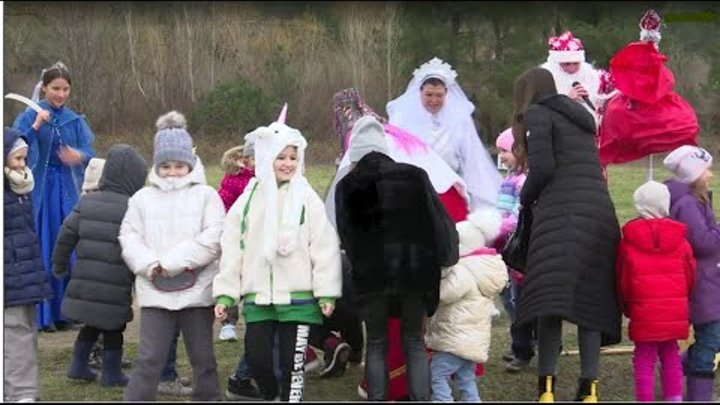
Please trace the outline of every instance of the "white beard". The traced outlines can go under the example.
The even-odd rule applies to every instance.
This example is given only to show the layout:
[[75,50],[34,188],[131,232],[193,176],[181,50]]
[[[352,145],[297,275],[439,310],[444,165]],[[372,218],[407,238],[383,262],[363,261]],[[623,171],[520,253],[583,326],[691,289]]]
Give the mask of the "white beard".
[[[567,95],[573,87],[573,82],[578,82],[587,90],[590,100],[596,108],[601,101],[599,96],[600,76],[599,72],[592,67],[593,66],[586,62],[581,63],[580,68],[575,74],[569,74],[562,70],[559,64],[548,61],[541,65],[542,68],[549,70],[552,74],[556,85],[556,89],[558,93]],[[588,106],[584,102],[580,101],[583,106],[597,119],[597,114]]]

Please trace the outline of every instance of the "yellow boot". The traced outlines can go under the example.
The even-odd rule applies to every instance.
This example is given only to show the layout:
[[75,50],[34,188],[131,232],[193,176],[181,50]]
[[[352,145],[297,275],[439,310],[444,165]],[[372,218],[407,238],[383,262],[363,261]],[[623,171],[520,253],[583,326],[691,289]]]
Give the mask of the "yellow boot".
[[538,402],[542,403],[555,402],[554,399],[555,377],[551,375],[545,376],[540,376],[538,381],[539,397]]
[[593,379],[581,378],[578,382],[578,391],[576,397],[576,401],[586,402],[591,403],[595,403],[599,401],[598,392],[598,385],[599,383],[597,379]]

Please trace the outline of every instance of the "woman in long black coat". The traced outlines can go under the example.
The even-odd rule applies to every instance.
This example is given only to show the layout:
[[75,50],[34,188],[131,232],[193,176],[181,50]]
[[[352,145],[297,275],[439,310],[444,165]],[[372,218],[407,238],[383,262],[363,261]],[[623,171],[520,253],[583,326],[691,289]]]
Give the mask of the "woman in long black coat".
[[581,372],[576,400],[597,400],[598,366],[601,346],[619,342],[621,337],[621,315],[615,291],[615,256],[620,237],[618,221],[601,170],[595,139],[596,126],[592,115],[577,102],[557,92],[551,73],[543,68],[532,68],[519,77],[515,85],[516,114],[513,124],[516,156],[527,164],[528,176],[521,193],[521,206],[532,209],[533,221],[528,253],[525,283],[515,322],[520,325],[538,318],[539,395],[541,401],[554,399],[556,367],[560,349],[562,320],[577,324],[581,364]]

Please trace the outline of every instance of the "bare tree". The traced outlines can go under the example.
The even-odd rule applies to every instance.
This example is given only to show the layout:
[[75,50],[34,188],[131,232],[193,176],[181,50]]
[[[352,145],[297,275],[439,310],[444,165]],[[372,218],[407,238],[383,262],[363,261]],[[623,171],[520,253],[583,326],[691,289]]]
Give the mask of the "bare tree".
[[132,75],[142,96],[147,100],[148,98],[143,88],[137,73],[136,62],[135,40],[134,37],[132,21],[132,6],[129,2],[125,11],[125,20],[128,39],[130,59],[130,63],[131,67]]
[[370,50],[372,46],[372,25],[371,19],[367,17],[368,10],[365,5],[361,4],[352,3],[343,5],[344,13],[344,23],[341,37],[341,41],[352,75],[353,86],[363,93],[365,89],[366,65],[372,57]]
[[395,90],[395,80],[397,75],[398,65],[402,65],[401,59],[398,50],[399,41],[402,36],[402,16],[401,5],[396,2],[388,2],[385,4],[386,46],[386,65],[387,87],[387,100],[391,99]]
[[191,27],[190,18],[188,14],[187,5],[183,2],[182,9],[184,18],[185,38],[185,45],[187,57],[187,64],[189,85],[190,97],[191,102],[195,103],[196,99],[195,94],[195,87],[193,69],[193,32]]

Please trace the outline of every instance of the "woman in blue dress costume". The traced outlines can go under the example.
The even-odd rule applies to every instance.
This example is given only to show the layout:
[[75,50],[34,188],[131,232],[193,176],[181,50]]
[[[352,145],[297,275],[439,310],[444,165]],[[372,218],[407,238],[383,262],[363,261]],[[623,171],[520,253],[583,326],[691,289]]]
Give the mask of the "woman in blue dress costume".
[[[36,102],[42,89],[45,98],[37,103],[44,109],[38,113],[29,107],[15,119],[13,127],[27,136],[31,152],[28,158],[28,163],[34,175],[36,186],[32,193],[36,230],[40,244],[44,267],[49,273],[52,268],[51,257],[58,233],[64,219],[72,210],[80,195],[86,166],[95,153],[93,149],[94,135],[83,116],[67,108],[65,104],[70,94],[71,78],[65,65],[60,62],[43,71],[41,81],[36,88],[33,98]],[[37,304],[37,328],[49,331],[68,328],[70,322],[63,318],[60,311],[62,301],[69,278],[61,280],[56,279],[50,274],[51,283],[54,293],[54,299]],[[69,265],[72,268],[74,258]]]

